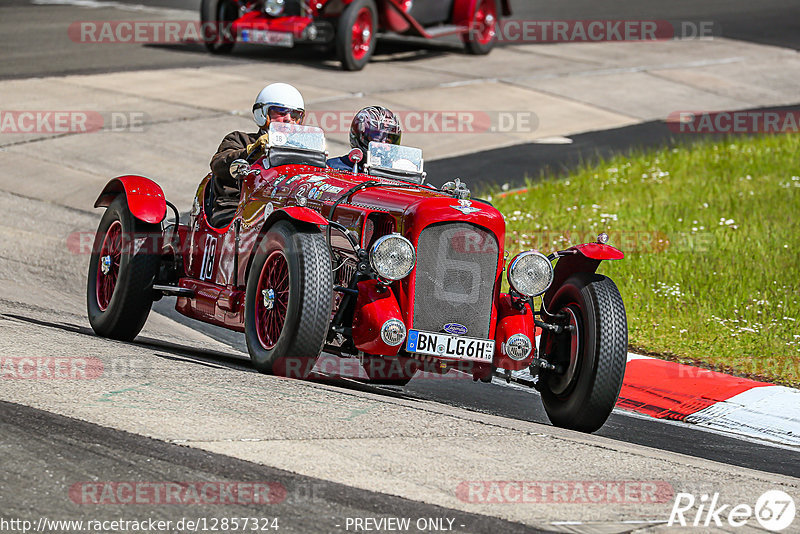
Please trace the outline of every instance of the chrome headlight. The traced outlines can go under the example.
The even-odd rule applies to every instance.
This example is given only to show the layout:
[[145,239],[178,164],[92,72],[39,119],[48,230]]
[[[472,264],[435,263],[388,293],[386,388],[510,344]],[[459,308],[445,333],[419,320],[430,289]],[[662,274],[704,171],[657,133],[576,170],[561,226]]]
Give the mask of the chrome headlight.
[[383,324],[381,330],[381,337],[384,343],[389,346],[396,346],[402,343],[406,336],[406,329],[404,323],[397,319],[390,319]]
[[414,248],[411,242],[397,233],[393,233],[378,238],[371,248],[369,253],[370,263],[374,271],[382,278],[390,280],[399,280],[407,276],[413,269],[416,259]]
[[529,356],[533,347],[530,338],[523,334],[513,334],[507,341],[504,348],[507,355],[512,359],[516,361],[521,361]]
[[266,0],[264,7],[264,11],[266,15],[271,16],[279,16],[283,14],[285,6],[285,0]]
[[508,269],[508,280],[511,287],[516,291],[524,296],[530,297],[537,296],[545,292],[553,281],[553,268],[549,259],[541,253],[534,251],[527,251],[519,254],[512,260]]

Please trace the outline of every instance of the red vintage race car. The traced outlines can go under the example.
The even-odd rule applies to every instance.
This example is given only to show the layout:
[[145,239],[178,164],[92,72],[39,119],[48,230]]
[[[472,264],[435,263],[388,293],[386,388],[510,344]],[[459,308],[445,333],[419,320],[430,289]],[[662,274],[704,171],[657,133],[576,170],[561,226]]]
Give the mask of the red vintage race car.
[[[187,316],[244,333],[253,365],[263,372],[307,379],[322,351],[344,358],[356,358],[374,382],[404,385],[420,370],[442,375],[455,369],[488,383],[494,374],[511,379],[512,371],[529,369],[553,424],[589,432],[598,429],[610,414],[621,387],[627,352],[627,327],[623,302],[613,281],[595,272],[602,260],[622,259],[623,254],[603,241],[574,246],[546,256],[536,251],[523,251],[507,262],[504,254],[505,220],[488,202],[471,198],[466,186],[457,179],[438,188],[426,184],[420,149],[371,142],[362,173],[327,169],[324,134],[319,128],[275,123],[270,125],[269,146],[251,162],[235,160],[230,173],[241,180],[241,199],[235,216],[223,229],[209,225],[214,176],[207,175],[199,187],[187,222],[181,223],[178,210],[166,200],[159,185],[141,176],[122,176],[109,181],[94,205],[107,208],[98,227],[89,267],[87,299],[90,324],[98,335],[131,341],[143,327],[153,302],[165,295],[177,296],[176,310]],[[175,212],[175,221],[166,222],[168,205]],[[504,271],[509,284],[508,293],[502,291]],[[542,295],[540,310],[534,308],[534,297]]]
[[375,36],[378,31],[432,38],[459,34],[469,54],[486,54],[492,49],[497,39],[498,15],[511,15],[509,0],[209,0],[202,0],[200,12],[206,47],[211,53],[229,53],[237,41],[276,46],[291,47],[298,43],[318,44],[334,47],[344,70],[360,70],[366,65],[375,50]]

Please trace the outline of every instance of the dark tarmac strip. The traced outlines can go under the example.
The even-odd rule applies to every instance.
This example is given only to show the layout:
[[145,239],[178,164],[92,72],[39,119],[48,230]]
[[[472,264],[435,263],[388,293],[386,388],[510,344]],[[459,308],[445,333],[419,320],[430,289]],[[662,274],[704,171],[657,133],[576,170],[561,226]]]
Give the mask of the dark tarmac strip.
[[[164,532],[184,532],[192,529],[177,529],[174,525],[179,519],[196,520],[205,517],[210,529],[212,518],[263,518],[276,521],[280,532],[346,532],[347,518],[409,518],[411,527],[405,532],[416,532],[417,520],[440,519],[447,526],[452,519],[452,532],[491,533],[530,533],[547,531],[491,517],[467,513],[375,492],[358,489],[187,447],[167,443],[20,405],[0,401],[0,470],[3,474],[3,490],[0,494],[0,520],[31,520],[35,526],[43,514],[50,520],[84,520],[172,521],[173,527]],[[134,497],[138,502],[126,504],[82,503],[105,494],[107,503],[121,496],[126,500],[134,494],[117,488],[114,493],[88,492],[76,484],[88,481],[96,484],[126,482],[153,485],[160,483],[186,483],[198,486],[204,483],[240,483],[242,501],[228,504],[192,504],[185,494],[181,503],[164,504],[165,492],[148,491],[147,498]],[[270,484],[269,499],[282,503],[249,504],[248,484]],[[74,528],[51,529],[50,532],[81,532]],[[229,527],[218,532],[251,531]]]
[[[570,137],[572,144],[560,144],[529,143],[425,162],[425,169],[429,177],[429,182],[437,186],[450,179],[458,177],[464,181],[476,192],[483,194],[489,189],[496,189],[506,183],[512,188],[524,186],[528,177],[535,180],[543,176],[552,177],[561,176],[586,164],[592,164],[619,154],[629,154],[636,151],[691,145],[704,140],[726,138],[721,134],[689,133],[676,133],[665,121],[657,120],[619,128],[578,134]],[[800,112],[800,104],[736,110],[738,114],[758,111]],[[726,136],[733,140],[737,136]],[[791,133],[777,135],[793,135]]]

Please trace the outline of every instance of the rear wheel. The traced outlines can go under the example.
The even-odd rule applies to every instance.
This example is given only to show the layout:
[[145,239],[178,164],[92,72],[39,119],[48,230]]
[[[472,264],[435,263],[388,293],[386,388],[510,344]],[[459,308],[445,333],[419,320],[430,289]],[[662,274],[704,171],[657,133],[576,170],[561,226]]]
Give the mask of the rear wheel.
[[347,6],[339,19],[337,27],[336,44],[337,54],[344,70],[354,71],[363,69],[374,53],[376,39],[375,34],[377,27],[377,11],[374,0],[356,0]]
[[99,224],[91,254],[87,282],[87,309],[89,321],[95,333],[101,336],[126,341],[133,340],[142,328],[149,314],[153,300],[152,287],[158,272],[160,259],[156,249],[161,226],[148,224],[135,219],[128,209],[125,196],[120,194],[108,207]]
[[496,0],[477,0],[476,6],[469,24],[469,30],[463,37],[465,48],[468,53],[476,55],[484,55],[489,53],[497,42],[497,32],[498,20]]
[[593,432],[602,426],[610,414],[617,400],[622,383],[627,357],[627,326],[625,310],[619,291],[612,280],[604,276],[588,273],[580,273],[569,278],[555,294],[548,311],[563,318],[558,323],[570,327],[559,335],[545,329],[540,341],[542,352],[553,363],[560,367],[559,372],[549,371],[540,373],[540,379],[543,403],[549,418],[554,425],[586,432]]
[[301,229],[287,221],[278,221],[264,236],[255,253],[247,284],[245,308],[245,329],[247,346],[254,366],[262,372],[295,378],[305,379],[313,368],[322,350],[331,318],[333,284],[329,254],[324,237],[318,230]]
[[232,24],[239,16],[238,4],[232,0],[202,0],[200,13],[202,26],[202,32],[204,45],[208,51],[214,54],[227,54],[231,52],[235,44],[235,37],[233,33]]

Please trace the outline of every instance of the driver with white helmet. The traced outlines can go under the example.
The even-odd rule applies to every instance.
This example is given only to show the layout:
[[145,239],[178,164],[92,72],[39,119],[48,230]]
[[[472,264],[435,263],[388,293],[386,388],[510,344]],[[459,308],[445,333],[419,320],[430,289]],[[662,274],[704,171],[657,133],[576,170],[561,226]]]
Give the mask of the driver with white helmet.
[[210,224],[215,227],[222,227],[230,223],[237,209],[240,197],[240,183],[230,175],[229,168],[232,162],[237,159],[244,159],[257,150],[262,150],[268,143],[268,127],[271,122],[293,123],[302,124],[305,114],[304,101],[299,91],[291,85],[283,83],[273,83],[263,88],[258,95],[252,109],[255,122],[260,127],[257,133],[246,133],[239,131],[232,132],[225,136],[210,163],[213,176],[214,200]]

